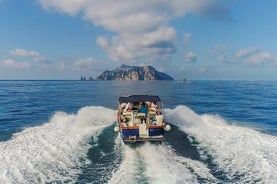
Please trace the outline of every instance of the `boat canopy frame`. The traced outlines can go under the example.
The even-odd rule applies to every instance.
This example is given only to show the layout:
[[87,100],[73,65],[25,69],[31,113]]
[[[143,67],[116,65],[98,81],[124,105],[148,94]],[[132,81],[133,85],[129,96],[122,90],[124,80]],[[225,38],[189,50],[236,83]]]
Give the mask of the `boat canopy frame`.
[[149,102],[147,101],[154,102],[161,102],[161,100],[158,96],[150,95],[132,95],[128,96],[123,96],[119,97],[119,103],[122,104],[120,103],[135,102]]

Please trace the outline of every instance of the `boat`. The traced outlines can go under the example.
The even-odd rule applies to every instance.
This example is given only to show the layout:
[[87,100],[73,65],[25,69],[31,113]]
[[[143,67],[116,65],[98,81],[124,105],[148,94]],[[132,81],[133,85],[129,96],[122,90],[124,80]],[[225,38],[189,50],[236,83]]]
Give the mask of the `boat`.
[[124,142],[131,142],[133,143],[138,141],[142,142],[143,141],[162,141],[165,139],[164,134],[165,131],[170,131],[171,127],[170,125],[165,123],[165,119],[163,113],[163,104],[159,96],[151,95],[131,95],[129,96],[123,96],[119,97],[118,101],[117,120],[117,125],[114,129],[115,132],[120,132],[121,137]]

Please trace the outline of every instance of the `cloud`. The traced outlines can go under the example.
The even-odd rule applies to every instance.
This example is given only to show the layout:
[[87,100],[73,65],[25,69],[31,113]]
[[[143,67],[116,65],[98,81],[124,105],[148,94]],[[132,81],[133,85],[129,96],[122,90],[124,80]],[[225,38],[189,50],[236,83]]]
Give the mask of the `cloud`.
[[273,55],[269,52],[268,51],[264,51],[260,49],[253,47],[248,47],[250,48],[246,48],[240,49],[237,53],[236,51],[235,57],[236,59],[240,59],[241,61],[242,62],[248,64],[255,64],[255,65],[259,64],[263,64],[268,63],[277,62],[277,57]]
[[66,13],[73,16],[75,15],[83,9],[89,4],[90,0],[70,0],[72,1],[64,0],[58,0],[60,1],[52,0],[38,0],[38,1],[42,6],[45,9],[49,11],[53,10],[57,10],[55,11]]
[[165,55],[174,53],[176,50],[175,43],[176,33],[174,29],[169,27],[161,27],[153,32],[140,34],[136,34],[128,33],[115,36],[110,40],[104,37],[97,37],[97,44],[108,53],[109,57],[113,59],[114,61],[131,60],[141,59],[141,57],[151,57],[157,55]]
[[190,63],[196,62],[197,61],[196,57],[196,53],[195,55],[192,51],[188,51],[184,53],[184,56],[185,62]]
[[10,54],[13,56],[27,57],[30,58],[35,61],[43,61],[44,59],[45,58],[38,53],[39,52],[32,51],[28,51],[23,49],[19,49],[17,48],[13,50],[10,50]]
[[102,1],[94,0],[58,0],[38,0],[41,4],[43,8],[49,11],[56,11],[68,14],[72,16],[78,15],[82,15],[84,19],[91,21],[94,25],[102,27],[109,31],[111,31],[116,34],[111,37],[104,37],[100,35],[97,40],[97,44],[106,51],[110,58],[115,61],[126,60],[139,60],[154,57],[158,55],[170,55],[177,51],[176,46],[176,30],[172,27],[169,26],[169,22],[175,18],[184,16],[190,13],[203,16],[218,17],[218,19],[225,19],[229,16],[228,3],[222,3],[222,0],[170,0],[172,1],[165,0],[155,1],[157,0],[141,1],[123,0],[119,1],[109,0]]
[[250,56],[256,53],[258,50],[257,48],[243,48],[245,49],[240,49],[235,55],[236,58],[242,58]]
[[76,61],[75,61],[74,65],[79,69],[82,70],[91,70],[94,66],[96,62],[95,61],[93,58],[87,58],[83,59],[80,59]]
[[201,5],[197,7],[196,15],[197,14],[202,15],[202,16],[213,19],[226,21],[230,21],[232,20],[229,14],[229,3],[232,1],[224,0],[208,0],[204,1],[201,1]]
[[227,45],[223,44],[217,44],[210,50],[209,50],[207,54],[209,58],[219,58],[223,57],[223,55],[229,51],[229,47]]
[[109,43],[107,42],[109,42],[107,38],[100,36],[99,36],[96,41],[96,42],[100,47],[104,49],[108,49],[109,47]]
[[213,59],[211,60],[216,61],[222,63],[237,63],[240,61],[234,57],[231,49],[228,45],[222,44],[216,44],[213,48],[208,51],[207,54],[208,58]]
[[269,52],[268,51],[264,51],[255,47],[242,48],[235,52],[230,49],[227,45],[224,45],[220,44],[222,45],[217,45],[212,49],[208,51],[208,56],[209,58],[222,63],[242,63],[250,65],[254,65],[270,63],[277,63],[277,57],[273,55]]
[[7,59],[3,60],[0,64],[0,66],[5,67],[3,68],[18,69],[29,69],[31,68],[31,64],[27,62],[16,62],[12,59]]
[[262,52],[258,52],[249,56],[250,57],[245,58],[244,62],[247,64],[260,64],[273,62],[277,62],[277,57],[273,56],[270,52],[264,51],[260,51]]

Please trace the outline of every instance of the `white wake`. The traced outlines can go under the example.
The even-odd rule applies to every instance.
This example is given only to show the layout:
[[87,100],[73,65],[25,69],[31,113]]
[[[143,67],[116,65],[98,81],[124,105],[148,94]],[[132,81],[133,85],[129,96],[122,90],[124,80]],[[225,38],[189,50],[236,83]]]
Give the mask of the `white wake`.
[[95,137],[106,127],[115,122],[116,111],[101,107],[84,107],[75,115],[58,112],[46,123],[40,126],[28,128],[18,133],[14,134],[12,138],[5,142],[0,142],[0,158],[1,162],[0,167],[0,183],[28,183],[73,182],[80,172],[80,166],[84,164],[84,159],[89,148],[88,142],[91,137]]
[[176,155],[173,149],[164,145],[153,145],[148,143],[138,149],[138,152],[142,155],[142,159],[145,165],[146,169],[146,175],[149,179],[150,183],[164,184],[173,183],[201,183],[198,179],[199,177],[205,179],[206,182],[214,183],[216,180],[210,173],[210,171],[207,166],[200,162],[195,160],[191,160],[191,159]]
[[216,164],[218,168],[226,173],[226,177],[231,181],[235,181],[237,180],[241,183],[257,182],[264,183],[273,183],[277,181],[277,137],[261,133],[253,129],[228,123],[220,117],[215,115],[199,115],[195,113],[190,109],[184,106],[179,106],[174,109],[166,109],[165,113],[168,121],[173,124],[179,127],[179,129],[185,132],[195,139],[199,144],[199,149],[202,153],[203,159],[207,154],[213,157],[213,162]]
[[[116,141],[122,148],[122,152],[123,160],[120,166],[115,170],[109,183],[114,184],[129,183],[133,184],[138,183],[168,184],[169,183],[199,183],[199,178],[203,179],[207,182],[213,183],[217,181],[210,173],[210,171],[205,164],[198,161],[193,160],[176,155],[173,149],[169,146],[163,144],[159,145],[148,143],[141,145],[136,146],[125,145],[124,143]],[[140,181],[139,177],[143,178]]]
[[116,146],[120,149],[122,153],[123,159],[119,167],[113,173],[111,178],[108,183],[113,184],[117,184],[126,183],[133,184],[137,183],[136,178],[136,171],[138,170],[138,166],[139,160],[137,154],[135,150],[123,144],[119,135],[116,140]]

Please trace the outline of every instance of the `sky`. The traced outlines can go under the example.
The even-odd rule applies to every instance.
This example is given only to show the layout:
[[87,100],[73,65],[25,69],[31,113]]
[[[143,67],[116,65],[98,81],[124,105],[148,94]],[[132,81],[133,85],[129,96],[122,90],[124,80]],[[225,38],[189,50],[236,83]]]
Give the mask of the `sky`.
[[191,80],[277,80],[277,10],[277,1],[272,0],[169,0],[44,0],[0,0],[0,80],[79,80],[81,76],[91,76],[95,78],[106,70],[112,70],[123,64],[134,66],[144,66],[151,65],[159,71],[167,73],[177,80],[185,78]]

